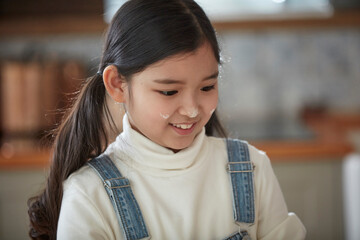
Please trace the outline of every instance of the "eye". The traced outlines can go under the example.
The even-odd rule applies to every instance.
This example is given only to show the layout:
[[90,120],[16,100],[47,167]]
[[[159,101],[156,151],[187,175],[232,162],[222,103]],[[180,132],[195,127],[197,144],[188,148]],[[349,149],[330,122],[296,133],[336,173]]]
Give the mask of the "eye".
[[207,92],[211,90],[215,89],[215,85],[210,85],[212,86],[208,86],[201,88],[202,91]]
[[179,91],[159,91],[160,94],[167,96],[171,96],[177,93]]

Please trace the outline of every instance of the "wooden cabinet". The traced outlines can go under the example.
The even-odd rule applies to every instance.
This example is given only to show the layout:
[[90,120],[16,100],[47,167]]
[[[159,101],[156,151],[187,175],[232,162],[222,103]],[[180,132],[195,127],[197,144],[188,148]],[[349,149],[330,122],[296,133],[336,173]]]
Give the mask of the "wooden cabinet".
[[9,1],[0,1],[0,36],[19,35],[55,34],[64,33],[82,33],[101,32],[105,29],[106,25],[103,18],[103,0],[72,0],[70,5],[68,1],[55,0],[51,1],[43,0],[38,0],[34,2],[30,2],[25,0],[13,0]]

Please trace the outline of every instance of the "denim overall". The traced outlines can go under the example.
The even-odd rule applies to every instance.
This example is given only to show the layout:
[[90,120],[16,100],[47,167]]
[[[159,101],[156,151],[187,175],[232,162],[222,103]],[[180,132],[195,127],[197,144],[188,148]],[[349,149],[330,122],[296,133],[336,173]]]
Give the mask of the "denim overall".
[[[123,231],[126,240],[144,239],[142,238],[151,239],[150,235],[146,227],[141,211],[137,202],[131,189],[129,180],[123,177],[108,155],[103,154],[87,162],[92,167],[102,180],[105,188],[111,200],[119,222],[120,226]],[[253,224],[255,219],[255,209],[254,192],[253,173],[254,169],[250,160],[248,147],[247,143],[239,140],[231,139],[226,139],[228,156],[228,165],[227,170],[230,176],[233,190],[233,202],[234,218],[235,222],[240,222]],[[250,240],[250,237],[246,231],[240,231],[224,239],[229,240]]]

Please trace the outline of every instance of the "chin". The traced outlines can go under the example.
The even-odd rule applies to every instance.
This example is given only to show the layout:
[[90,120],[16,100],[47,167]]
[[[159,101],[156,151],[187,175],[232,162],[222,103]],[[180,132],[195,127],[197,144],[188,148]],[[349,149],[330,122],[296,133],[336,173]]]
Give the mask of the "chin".
[[188,142],[190,141],[186,141],[185,143],[185,141],[182,143],[172,144],[172,145],[167,147],[167,148],[172,150],[174,153],[175,151],[175,153],[187,148],[191,145],[194,140],[193,138],[192,141]]

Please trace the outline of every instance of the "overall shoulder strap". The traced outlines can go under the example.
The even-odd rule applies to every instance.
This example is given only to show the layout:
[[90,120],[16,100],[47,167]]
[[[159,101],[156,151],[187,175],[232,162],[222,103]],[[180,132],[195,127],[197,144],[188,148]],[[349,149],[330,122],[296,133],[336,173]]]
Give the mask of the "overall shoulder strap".
[[142,239],[150,236],[146,228],[145,223],[138,204],[131,189],[129,180],[123,177],[115,165],[112,161],[109,156],[104,154],[89,161],[88,164],[99,176],[102,180],[105,188],[110,198],[117,216],[120,225],[124,233],[125,239],[129,240]]
[[232,185],[233,193],[233,200],[234,218],[236,222],[254,223],[255,217],[255,206],[253,174],[254,168],[250,159],[248,145],[246,142],[234,139],[226,139],[228,156],[228,171],[230,175]]

